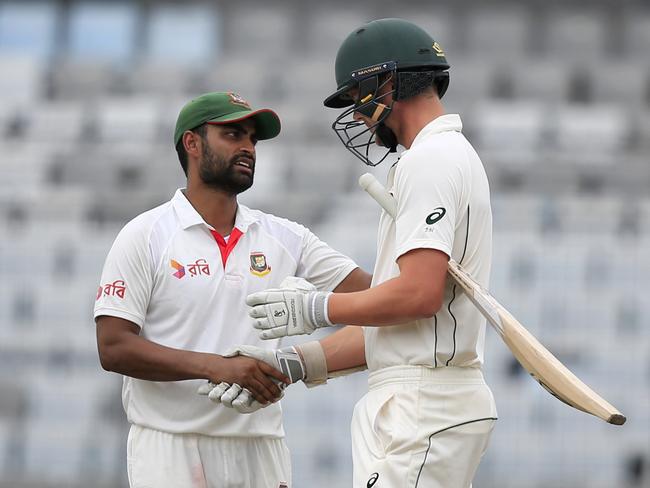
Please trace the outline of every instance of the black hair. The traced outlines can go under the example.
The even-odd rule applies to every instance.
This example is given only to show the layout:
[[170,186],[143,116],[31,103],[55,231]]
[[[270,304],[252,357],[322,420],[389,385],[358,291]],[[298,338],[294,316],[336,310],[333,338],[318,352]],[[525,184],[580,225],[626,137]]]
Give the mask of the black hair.
[[[187,153],[184,147],[182,136],[175,148],[178,155],[179,161],[184,173],[187,177],[188,172],[187,167],[188,162],[187,159]],[[207,124],[202,124],[190,130],[199,136],[204,142],[207,134]]]

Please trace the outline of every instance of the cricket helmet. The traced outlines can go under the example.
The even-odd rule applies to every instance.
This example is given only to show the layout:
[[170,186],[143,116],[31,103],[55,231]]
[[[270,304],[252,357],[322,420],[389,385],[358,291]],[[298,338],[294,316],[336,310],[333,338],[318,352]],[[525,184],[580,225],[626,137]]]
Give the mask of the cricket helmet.
[[[332,108],[342,108],[353,106],[336,119],[332,126],[344,145],[365,163],[374,166],[385,159],[389,152],[395,152],[397,144],[396,136],[383,124],[392,109],[392,102],[416,96],[430,86],[435,86],[439,97],[443,97],[449,82],[448,64],[442,47],[425,31],[413,23],[401,19],[389,18],[372,21],[354,30],[344,41],[338,51],[335,63],[337,90],[324,100],[324,106]],[[369,160],[368,151],[376,133],[389,150],[382,159],[374,163]],[[356,111],[376,122],[374,126],[359,131],[363,123],[352,120]],[[392,82],[392,90],[378,95],[387,82]],[[348,91],[354,88],[359,90],[355,101]],[[389,106],[383,102],[389,93],[393,96]],[[359,137],[369,133],[368,141],[360,142]]]

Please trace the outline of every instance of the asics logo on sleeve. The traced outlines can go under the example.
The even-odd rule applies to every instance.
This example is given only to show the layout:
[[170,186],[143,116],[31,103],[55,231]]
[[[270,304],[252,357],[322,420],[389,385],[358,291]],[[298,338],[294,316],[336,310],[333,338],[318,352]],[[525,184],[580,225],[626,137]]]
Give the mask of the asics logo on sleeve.
[[427,225],[432,225],[434,224],[443,218],[446,213],[446,211],[444,207],[437,207],[439,208],[435,208],[433,212],[427,216],[425,220]]
[[376,483],[377,482],[379,477],[379,473],[376,472],[372,474],[367,482],[366,488],[372,488]]

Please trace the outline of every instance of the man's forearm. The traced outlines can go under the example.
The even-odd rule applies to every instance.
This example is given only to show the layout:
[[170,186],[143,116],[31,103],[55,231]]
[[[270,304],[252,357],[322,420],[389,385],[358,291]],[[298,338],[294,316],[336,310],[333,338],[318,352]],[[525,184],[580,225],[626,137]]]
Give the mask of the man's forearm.
[[136,335],[127,338],[123,338],[117,343],[111,345],[109,358],[102,358],[102,365],[108,370],[135,378],[152,381],[175,381],[191,379],[210,378],[210,373],[207,366],[211,361],[215,361],[217,355],[175,349],[158,344]]
[[377,286],[364,291],[342,294],[335,293],[329,297],[328,314],[331,322],[339,324],[378,326],[387,325],[393,325],[434,315],[440,306],[426,299],[430,294],[420,286],[414,286],[401,276],[389,280]]
[[365,356],[365,347],[362,327],[347,326],[328,336],[320,341],[326,360],[328,373],[352,368],[365,365],[366,361]]

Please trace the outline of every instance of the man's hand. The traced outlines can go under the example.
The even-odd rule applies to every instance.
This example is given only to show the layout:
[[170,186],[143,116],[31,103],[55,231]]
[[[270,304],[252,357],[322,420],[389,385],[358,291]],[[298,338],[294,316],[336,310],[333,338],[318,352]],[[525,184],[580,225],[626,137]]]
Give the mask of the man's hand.
[[272,339],[290,335],[310,334],[318,328],[332,326],[327,314],[327,303],[331,292],[317,292],[315,287],[304,279],[293,277],[288,277],[283,281],[278,289],[270,289],[247,296],[246,303],[253,308],[248,313],[254,320],[254,327],[261,330],[258,336],[262,339]]
[[215,372],[209,376],[211,382],[216,385],[223,383],[240,385],[241,388],[247,389],[254,399],[264,405],[278,400],[282,394],[280,386],[290,383],[290,379],[281,373],[278,368],[264,361],[241,355],[218,356],[219,362],[215,368]]
[[[251,346],[243,345],[228,351],[223,357],[247,356],[263,362],[273,369],[281,371],[293,383],[305,379],[305,369],[301,357],[293,347],[286,348],[281,350],[269,350]],[[236,383],[231,384],[224,382],[217,384],[207,382],[199,388],[198,393],[206,395],[213,401],[235,409],[241,413],[250,413],[265,406],[257,400],[250,390]],[[278,382],[278,386],[283,390],[286,384]],[[277,401],[285,393],[282,391]],[[277,382],[275,378],[270,379]]]

